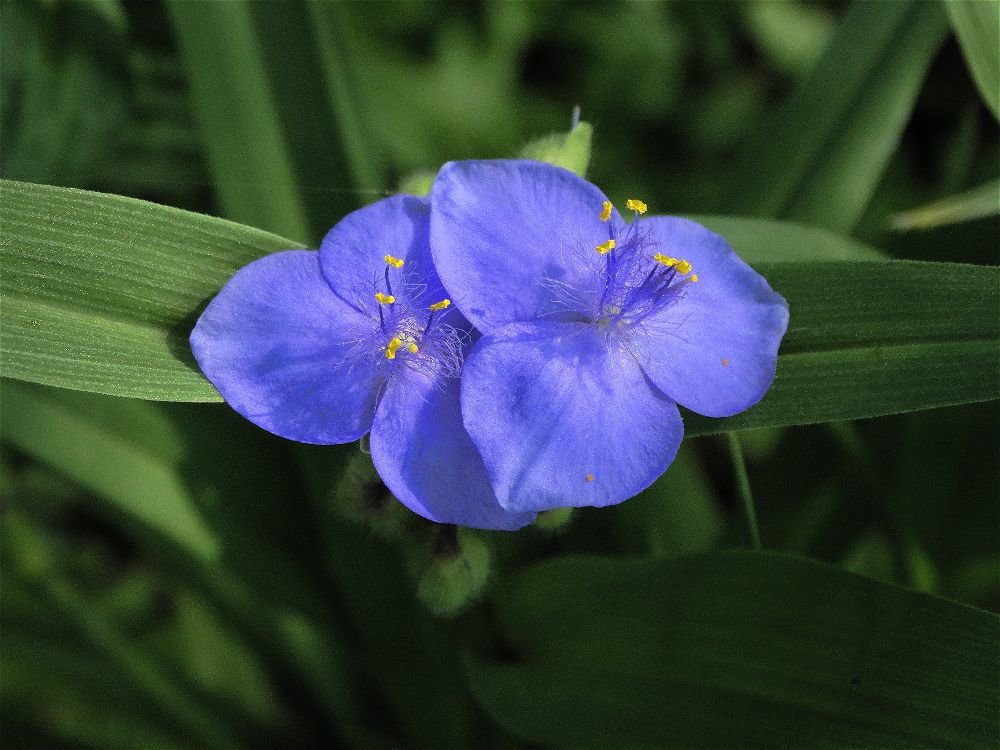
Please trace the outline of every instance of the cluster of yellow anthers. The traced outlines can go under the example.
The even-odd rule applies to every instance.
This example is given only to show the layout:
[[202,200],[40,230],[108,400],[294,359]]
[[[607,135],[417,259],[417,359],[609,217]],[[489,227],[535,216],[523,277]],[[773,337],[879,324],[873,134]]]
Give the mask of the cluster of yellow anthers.
[[405,334],[394,336],[388,343],[385,350],[385,357],[391,360],[395,359],[398,349],[405,345],[407,350],[412,354],[418,353],[419,348],[414,340]]
[[667,256],[657,252],[653,257],[654,260],[668,268],[675,267],[678,272],[683,275],[691,274],[689,278],[690,282],[698,282],[698,277],[696,273],[691,275],[692,267],[690,263],[685,260]]
[[[657,252],[652,259],[668,268],[675,267],[679,274],[686,276],[692,272],[692,266],[688,261],[667,256]],[[643,201],[636,199],[627,199],[626,205],[629,209],[635,211],[637,216],[646,213],[648,206]],[[605,255],[617,246],[613,238],[596,246],[594,250],[601,255]],[[599,218],[603,222],[610,221],[613,205],[610,201],[604,201]],[[697,274],[691,274],[687,280],[697,283],[698,279]]]
[[[416,341],[409,333],[399,333],[391,338],[384,349],[386,359],[392,360],[396,358],[398,350],[405,347],[406,351],[414,355],[420,350]],[[382,305],[393,305],[397,300],[394,295],[380,292],[376,292],[374,297]],[[432,317],[434,312],[446,309],[451,305],[450,299],[445,298],[428,306]],[[405,260],[387,254],[383,257],[387,265],[398,270],[404,265]],[[425,333],[431,323],[429,317]],[[388,274],[386,280],[388,284]]]

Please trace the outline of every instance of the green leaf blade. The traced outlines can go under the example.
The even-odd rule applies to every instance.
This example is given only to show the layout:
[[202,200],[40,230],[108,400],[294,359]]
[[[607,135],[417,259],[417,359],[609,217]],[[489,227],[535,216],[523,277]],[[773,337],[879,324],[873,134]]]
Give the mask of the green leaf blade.
[[219,396],[198,371],[186,342],[199,311],[239,267],[269,252],[297,247],[295,242],[227,221],[133,199],[78,190],[2,181],[0,191],[3,214],[0,247],[2,314],[0,321],[0,373],[35,382],[114,395],[163,400],[218,401]]
[[236,0],[223,3],[195,3],[174,1],[167,3],[188,73],[193,99],[209,161],[226,215],[235,220],[260,226],[307,241],[311,235],[307,214],[296,180],[293,158],[284,135],[274,91],[269,88],[263,51],[254,29],[251,3]]
[[946,34],[944,11],[935,3],[910,0],[890,3],[854,2],[826,51],[810,75],[761,128],[737,164],[725,207],[731,211],[787,219],[840,231],[850,231],[870,199],[903,132],[929,65]]
[[[172,427],[150,404],[123,400],[114,403],[109,416],[113,424],[103,423],[99,416],[75,406],[83,397],[72,393],[72,399],[60,398],[60,393],[12,381],[2,383],[3,415],[0,432],[5,441],[44,461],[99,496],[108,499],[113,506],[179,544],[199,560],[217,561],[221,553],[219,540],[206,523],[191,495],[179,477],[176,467],[186,450],[181,438]],[[137,437],[134,431],[142,429],[142,437]]]
[[519,738],[556,747],[682,747],[855,745],[904,747],[984,745],[994,742],[997,730],[1000,622],[995,615],[874,581],[810,561],[770,553],[718,552],[663,560],[568,558],[534,566],[506,586],[495,603],[499,626],[512,657],[504,661],[470,655],[465,666],[474,693],[491,716]]
[[690,414],[684,418],[688,435],[874,417],[917,410],[1000,399],[1000,271],[997,267],[910,261],[757,264],[757,268],[790,304],[790,326],[780,348],[775,382],[759,404],[736,416],[717,420]]
[[1000,120],[1000,0],[946,0],[945,6],[953,30],[958,40],[973,78],[984,101],[996,118]]

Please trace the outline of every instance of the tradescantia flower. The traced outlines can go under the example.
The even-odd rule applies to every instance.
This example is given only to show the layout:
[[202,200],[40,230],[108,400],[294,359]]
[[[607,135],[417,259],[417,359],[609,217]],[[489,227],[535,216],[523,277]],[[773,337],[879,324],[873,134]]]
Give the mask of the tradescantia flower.
[[429,210],[427,200],[397,195],[349,214],[326,235],[319,251],[289,250],[264,257],[239,270],[205,309],[189,340],[202,371],[234,409],[257,425],[277,435],[300,442],[323,444],[349,443],[371,431],[371,454],[377,470],[393,494],[412,510],[432,520],[480,528],[515,529],[531,523],[533,512],[508,512],[498,504],[460,415],[458,377],[472,327],[450,303],[434,270],[428,244]]
[[499,503],[510,512],[536,511],[561,506],[603,506],[623,501],[647,487],[673,460],[684,431],[677,404],[711,417],[730,416],[759,402],[774,378],[778,345],[789,321],[786,302],[718,236],[695,222],[673,217],[644,217],[648,207],[640,200],[626,202],[635,219],[628,224],[597,187],[563,169],[529,161],[471,161],[446,164],[432,190],[431,244],[436,268],[451,298],[483,335],[466,359],[461,391],[464,422],[483,458]]

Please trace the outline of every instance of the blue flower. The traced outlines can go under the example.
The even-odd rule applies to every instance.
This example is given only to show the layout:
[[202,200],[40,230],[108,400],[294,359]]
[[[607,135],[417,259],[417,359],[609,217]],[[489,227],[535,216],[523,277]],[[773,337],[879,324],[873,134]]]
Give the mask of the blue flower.
[[667,469],[675,455],[684,431],[677,404],[711,417],[730,416],[758,402],[774,379],[778,346],[789,321],[786,302],[719,237],[695,222],[673,217],[642,217],[647,208],[640,200],[627,201],[635,220],[627,224],[597,187],[563,169],[529,161],[472,161],[447,164],[438,175],[432,190],[431,244],[435,265],[451,298],[483,335],[466,358],[461,394],[464,423],[482,456],[500,505],[512,512],[538,511],[561,506],[605,506],[633,497]]
[[531,522],[535,514],[504,511],[491,489],[481,460],[461,421],[458,381],[463,355],[471,339],[471,325],[449,303],[433,266],[428,244],[429,212],[427,200],[397,195],[349,214],[326,235],[319,251],[290,250],[263,257],[238,271],[206,308],[190,336],[191,347],[203,372],[235,410],[257,425],[277,435],[300,442],[323,444],[349,443],[371,431],[371,454],[377,470],[393,494],[412,510],[431,520],[489,529],[517,529]]

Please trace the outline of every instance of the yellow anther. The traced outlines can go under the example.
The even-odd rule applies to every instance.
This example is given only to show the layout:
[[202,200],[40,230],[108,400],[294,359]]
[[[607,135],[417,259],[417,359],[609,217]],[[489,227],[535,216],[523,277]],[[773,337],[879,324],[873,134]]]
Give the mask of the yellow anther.
[[380,292],[375,294],[375,299],[380,303],[386,305],[392,305],[395,301],[395,297],[392,295],[387,295]]
[[610,219],[613,206],[610,201],[604,201],[603,204],[601,213],[599,218],[602,222],[606,222]]
[[636,199],[627,199],[626,205],[629,209],[635,211],[639,214],[643,214],[647,211],[648,207],[643,201]]
[[438,311],[443,310],[449,307],[451,303],[449,298],[448,300],[447,298],[432,304],[428,307],[432,311]]
[[402,340],[398,337],[393,337],[388,343],[385,350],[385,357],[390,360],[395,359],[397,350],[402,346]]
[[692,274],[689,278],[691,282],[695,282],[694,283],[698,282],[699,278],[697,274]]
[[677,269],[679,273],[685,275],[691,272],[692,268],[691,264],[687,261],[682,259],[677,264]]
[[397,269],[401,268],[404,264],[404,260],[393,256],[388,254],[387,253],[384,257],[385,262],[390,265]]
[[412,354],[416,354],[419,350],[418,345],[412,342],[407,345],[407,350]]
[[605,242],[598,245],[594,248],[597,253],[601,255],[605,255],[617,245],[614,239],[610,239]]
[[678,259],[658,253],[653,255],[653,260],[669,268],[676,265],[680,262]]

